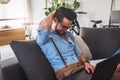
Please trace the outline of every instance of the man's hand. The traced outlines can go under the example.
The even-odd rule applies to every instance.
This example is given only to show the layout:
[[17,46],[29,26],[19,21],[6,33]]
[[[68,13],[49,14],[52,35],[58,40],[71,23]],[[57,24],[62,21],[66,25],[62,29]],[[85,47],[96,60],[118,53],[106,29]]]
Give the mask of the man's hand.
[[87,72],[88,73],[94,73],[95,67],[94,66],[87,62],[85,62],[84,65],[85,69]]
[[94,73],[95,67],[89,63],[83,55],[80,55],[80,60],[83,65],[84,65],[85,69],[87,72],[88,73]]
[[56,11],[55,9],[54,11],[50,13],[47,17],[40,22],[40,27],[44,29],[51,29],[51,26],[53,21],[54,15]]

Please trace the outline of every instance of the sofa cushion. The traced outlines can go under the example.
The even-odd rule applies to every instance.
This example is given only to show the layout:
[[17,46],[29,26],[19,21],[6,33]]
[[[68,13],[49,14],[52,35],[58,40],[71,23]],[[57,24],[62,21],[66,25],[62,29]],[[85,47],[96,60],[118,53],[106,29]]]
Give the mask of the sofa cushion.
[[92,55],[90,51],[88,46],[87,45],[81,37],[82,36],[79,36],[75,35],[75,38],[79,48],[80,48],[81,51],[82,49],[83,54],[86,58],[87,60],[91,60],[92,59]]
[[119,49],[120,47],[120,28],[95,28],[81,27],[80,32],[81,32],[80,34],[83,39],[89,47],[90,50],[92,54],[93,59],[98,59],[105,58],[109,57],[115,53],[115,51]]
[[20,65],[23,69],[24,71],[25,69],[25,73],[28,79],[29,80],[51,80],[49,79],[54,80],[56,80],[56,78],[53,70],[51,66],[46,58],[38,45],[37,45],[35,40],[31,41],[12,41],[10,44],[10,45],[12,48],[17,58]]

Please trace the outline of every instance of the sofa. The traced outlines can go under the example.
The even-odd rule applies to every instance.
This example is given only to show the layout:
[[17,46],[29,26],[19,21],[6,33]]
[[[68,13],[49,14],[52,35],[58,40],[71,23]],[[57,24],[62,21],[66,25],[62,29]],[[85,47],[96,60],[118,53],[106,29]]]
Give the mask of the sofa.
[[[16,57],[11,58],[6,60],[0,61],[0,80],[56,80],[56,77],[52,68],[50,64],[43,53],[39,46],[37,45],[35,40],[31,40],[33,41],[12,41],[10,44],[10,45],[14,52],[16,56]],[[80,36],[87,45],[87,48],[89,48],[90,52],[91,53],[87,54],[87,59],[94,59],[92,60],[107,58],[111,56],[116,50],[120,48],[120,28],[95,28],[81,27],[80,30]],[[120,79],[119,74],[120,76],[120,72],[118,70],[113,76],[111,80],[118,80]],[[78,38],[78,41],[76,42],[80,43]],[[83,47],[85,46],[80,46]],[[91,56],[92,54],[92,58]],[[86,50],[86,47],[85,48]]]

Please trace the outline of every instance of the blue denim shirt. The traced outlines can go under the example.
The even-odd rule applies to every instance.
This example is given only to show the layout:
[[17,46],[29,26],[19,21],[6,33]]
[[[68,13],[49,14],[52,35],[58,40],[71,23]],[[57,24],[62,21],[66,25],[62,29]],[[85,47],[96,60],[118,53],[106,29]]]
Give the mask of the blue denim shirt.
[[41,48],[47,58],[55,71],[60,69],[65,66],[59,54],[50,38],[51,36],[54,41],[56,45],[64,59],[68,66],[68,64],[71,64],[79,61],[78,58],[81,54],[82,53],[80,49],[78,47],[73,36],[70,32],[66,32],[65,37],[66,35],[66,37],[70,43],[67,42],[58,35],[57,33],[50,30],[45,30],[39,27],[38,30],[36,40],[37,43]]

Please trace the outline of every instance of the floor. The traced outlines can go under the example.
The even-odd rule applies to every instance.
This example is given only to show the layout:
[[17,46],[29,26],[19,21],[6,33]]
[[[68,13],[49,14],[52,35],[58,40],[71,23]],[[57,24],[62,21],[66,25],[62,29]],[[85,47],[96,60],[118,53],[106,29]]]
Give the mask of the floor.
[[15,56],[13,51],[10,46],[11,45],[3,45],[5,46],[0,46],[0,56],[1,54],[0,58],[2,58],[0,60],[4,60]]

